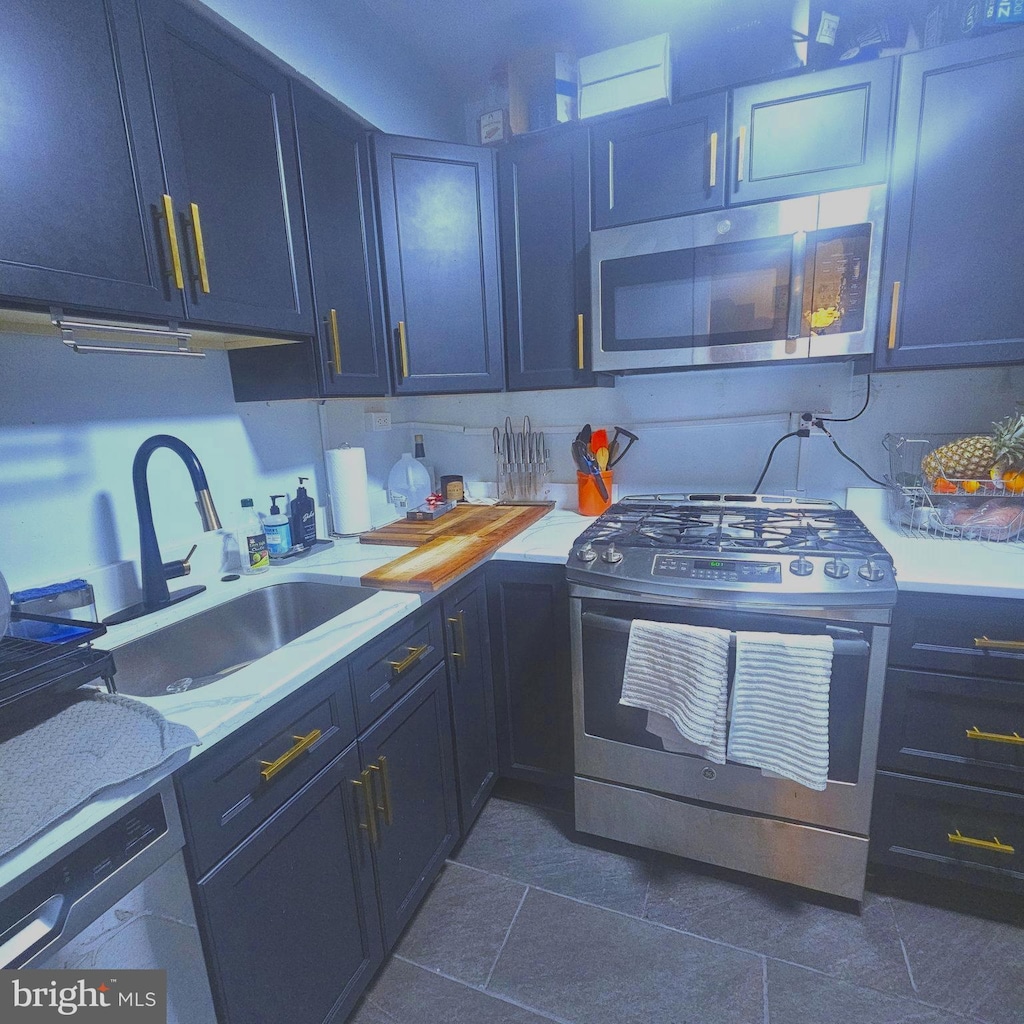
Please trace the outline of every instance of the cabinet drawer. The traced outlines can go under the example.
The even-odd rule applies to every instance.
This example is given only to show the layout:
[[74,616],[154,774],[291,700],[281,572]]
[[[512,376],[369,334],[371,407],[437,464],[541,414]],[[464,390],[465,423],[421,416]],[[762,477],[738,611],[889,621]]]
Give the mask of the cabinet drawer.
[[888,772],[877,772],[869,858],[876,862],[927,873],[977,885],[1024,891],[1024,796],[944,782],[915,779]]
[[1014,649],[1013,643],[1024,644],[1024,601],[1010,599],[953,597],[942,595],[908,593],[901,595],[894,614],[889,653],[889,664],[902,667],[928,669],[944,672],[1024,681],[1024,646]]
[[366,646],[351,659],[351,668],[356,720],[360,731],[365,730],[444,658],[444,642],[439,604],[435,604],[418,612]]
[[1024,683],[892,669],[888,671],[878,759],[881,767],[907,772],[1024,791],[1024,741],[1018,738],[1024,734]]
[[350,697],[346,663],[331,668],[279,706],[270,709],[237,734],[218,743],[206,756],[199,757],[181,773],[178,779],[179,798],[196,878],[203,874],[250,833],[355,739],[356,732]]

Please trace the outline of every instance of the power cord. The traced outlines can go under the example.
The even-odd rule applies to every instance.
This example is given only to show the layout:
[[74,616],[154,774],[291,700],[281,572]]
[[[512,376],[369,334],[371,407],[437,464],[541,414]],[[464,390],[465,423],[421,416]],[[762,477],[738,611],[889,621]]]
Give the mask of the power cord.
[[885,486],[884,481],[879,480],[866,471],[856,460],[844,452],[834,437],[824,424],[825,420],[819,419],[814,421],[814,425],[819,427],[829,438],[833,446],[839,455],[858,469],[867,479],[880,486]]
[[825,423],[842,423],[851,422],[857,419],[867,410],[871,395],[871,375],[867,373],[866,380],[867,384],[865,397],[863,406],[856,414],[850,417],[842,418],[822,417],[820,422]]
[[761,473],[756,483],[753,488],[753,494],[757,493],[769,469],[775,453],[779,447],[786,439],[797,436],[805,438],[810,437],[810,426],[808,425],[795,431],[789,432],[783,435],[775,442],[770,451]]

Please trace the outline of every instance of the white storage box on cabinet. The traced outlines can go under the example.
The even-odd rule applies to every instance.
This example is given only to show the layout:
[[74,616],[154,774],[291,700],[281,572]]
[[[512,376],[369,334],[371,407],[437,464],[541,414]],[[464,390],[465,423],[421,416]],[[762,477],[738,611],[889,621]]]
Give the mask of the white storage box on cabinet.
[[669,38],[668,34],[662,34],[579,59],[579,117],[585,118],[640,105],[671,100],[671,64]]

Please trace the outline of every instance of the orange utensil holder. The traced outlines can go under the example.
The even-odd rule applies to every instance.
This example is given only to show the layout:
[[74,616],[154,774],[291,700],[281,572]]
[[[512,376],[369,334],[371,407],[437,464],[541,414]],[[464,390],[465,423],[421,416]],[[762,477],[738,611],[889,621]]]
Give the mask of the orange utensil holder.
[[581,515],[588,516],[598,516],[604,512],[610,507],[611,503],[613,473],[609,470],[600,473],[609,497],[608,500],[603,499],[598,489],[595,478],[591,475],[577,471],[578,493],[578,510]]

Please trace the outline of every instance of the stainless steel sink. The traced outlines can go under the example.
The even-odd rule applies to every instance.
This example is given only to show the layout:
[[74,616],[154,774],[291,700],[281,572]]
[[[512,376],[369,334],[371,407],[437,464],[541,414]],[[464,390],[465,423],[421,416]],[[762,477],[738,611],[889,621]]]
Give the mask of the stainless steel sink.
[[285,582],[255,590],[115,649],[116,689],[123,694],[146,697],[165,696],[205,686],[243,668],[374,595],[375,591],[363,588],[312,582]]

